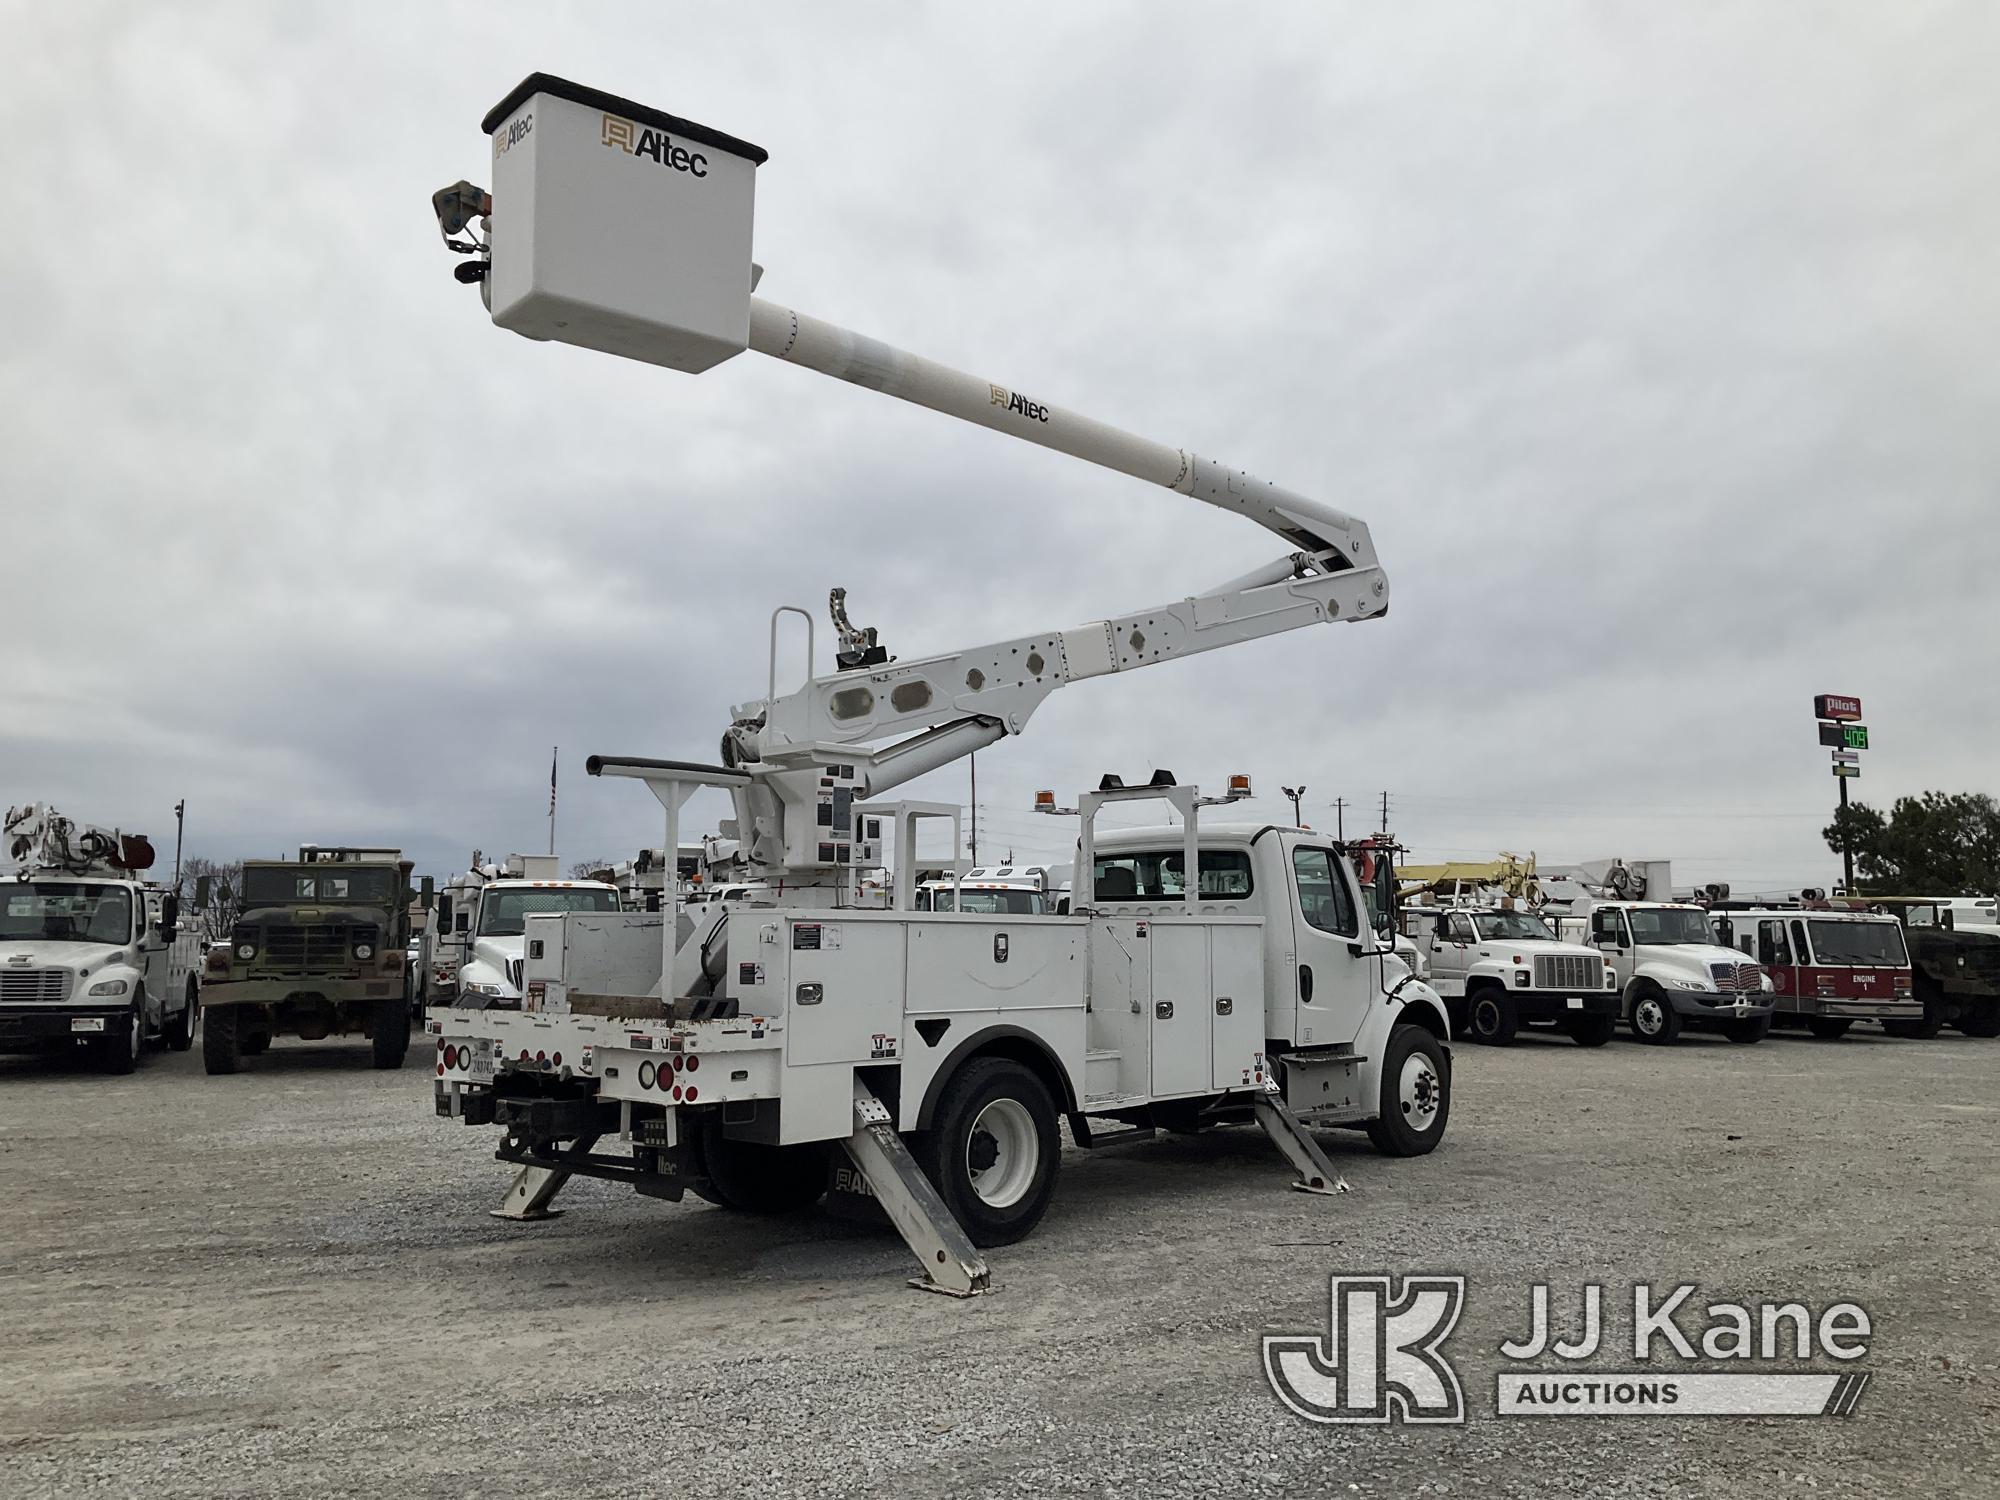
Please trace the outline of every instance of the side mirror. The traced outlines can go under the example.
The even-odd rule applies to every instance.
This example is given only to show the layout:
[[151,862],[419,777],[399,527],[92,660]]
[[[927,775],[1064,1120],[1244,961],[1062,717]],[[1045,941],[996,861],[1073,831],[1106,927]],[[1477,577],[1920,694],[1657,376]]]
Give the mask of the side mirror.
[[159,923],[162,931],[171,938],[177,926],[179,909],[179,900],[175,894],[169,893],[163,899],[161,905]]
[[196,877],[194,901],[197,908],[203,910],[208,909],[211,903],[211,877],[204,875]]
[[453,909],[453,898],[448,892],[436,895],[436,910],[437,914],[434,930],[447,932],[451,929]]
[[419,900],[421,908],[428,911],[433,908],[436,896],[434,878],[430,876],[424,876],[421,882]]

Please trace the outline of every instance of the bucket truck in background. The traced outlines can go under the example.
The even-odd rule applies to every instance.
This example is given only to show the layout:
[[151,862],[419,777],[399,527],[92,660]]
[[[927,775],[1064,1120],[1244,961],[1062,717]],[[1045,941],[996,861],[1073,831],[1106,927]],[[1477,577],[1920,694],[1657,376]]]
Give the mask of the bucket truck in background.
[[[675,891],[657,918],[570,944],[585,915],[529,917],[531,953],[592,955],[542,979],[546,1003],[533,1012],[458,1009],[431,1017],[439,1051],[438,1113],[502,1129],[500,1156],[521,1169],[497,1213],[537,1218],[572,1174],[599,1175],[672,1200],[690,1191],[746,1212],[801,1206],[820,1196],[843,1149],[920,1260],[926,1287],[968,1295],[987,1289],[982,1247],[1029,1234],[1053,1198],[1062,1117],[1087,1149],[1111,1126],[1141,1132],[1256,1120],[1315,1192],[1334,1191],[1337,1176],[1299,1117],[1361,1128],[1389,1155],[1428,1153],[1444,1135],[1451,1098],[1442,1002],[1397,959],[1344,848],[1299,830],[1263,837],[1200,824],[1205,798],[1165,773],[1131,788],[1112,775],[1083,797],[1071,917],[916,911],[910,863],[897,867],[888,910],[852,905],[859,870],[880,864],[880,829],[913,854],[917,822],[960,810],[884,794],[1016,733],[1055,690],[1316,624],[1380,619],[1389,593],[1366,524],[1316,500],[1070,413],[1024,391],[958,372],[755,297],[749,226],[759,147],[636,103],[538,73],[489,112],[494,192],[458,183],[434,196],[440,226],[499,327],[699,372],[747,348],[1155,483],[1271,530],[1287,549],[1270,563],[1193,596],[969,649],[899,659],[832,594],[836,670],[821,675],[808,621],[806,683],[779,694],[774,616],[766,695],[733,708],[717,766],[634,756],[592,756],[591,774],[643,780],[665,810],[663,848],[678,848],[682,804],[702,789],[726,792],[755,893],[685,911]],[[1145,798],[1169,803],[1177,825],[1095,838],[1099,808]]]
[[155,858],[146,838],[75,822],[42,803],[9,809],[4,825],[5,853],[18,869],[0,884],[0,1053],[82,1051],[110,1073],[132,1073],[149,1044],[186,1050],[193,1044],[200,1016],[201,933],[181,924],[179,894],[143,878]]
[[559,877],[556,856],[512,854],[504,862],[480,864],[476,850],[472,869],[451,879],[439,894],[431,963],[435,988],[427,1005],[464,1005],[477,1008],[518,1009],[522,1006],[526,923],[529,915],[566,912],[617,913],[623,908],[618,890],[607,881],[565,879]]

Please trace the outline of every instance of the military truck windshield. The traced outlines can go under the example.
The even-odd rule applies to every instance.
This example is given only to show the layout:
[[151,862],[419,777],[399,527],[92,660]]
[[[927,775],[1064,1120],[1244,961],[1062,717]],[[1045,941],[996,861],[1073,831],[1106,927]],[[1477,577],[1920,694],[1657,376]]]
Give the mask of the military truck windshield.
[[1480,937],[1487,940],[1555,941],[1554,935],[1539,919],[1526,913],[1502,910],[1498,911],[1473,913],[1473,919]]
[[[1094,860],[1094,889],[1096,901],[1133,901],[1183,897],[1185,893],[1184,853],[1178,850],[1097,855]],[[1242,850],[1199,850],[1199,895],[1232,898],[1249,895],[1252,889],[1250,855]]]
[[1662,945],[1685,944],[1714,945],[1715,939],[1705,912],[1693,909],[1649,908],[1629,908],[1626,913],[1630,921],[1635,945]]
[[1022,889],[964,889],[958,892],[959,903],[954,906],[954,891],[946,886],[934,892],[934,910],[942,912],[957,910],[970,914],[1038,915],[1044,911],[1043,898],[1040,892]]
[[30,883],[5,885],[0,901],[0,940],[65,941],[120,945],[132,940],[132,902],[129,890],[111,884]]
[[1886,922],[1852,922],[1820,919],[1808,921],[1807,926],[1815,963],[1832,965],[1901,967],[1908,962],[1900,926]]
[[527,915],[577,911],[594,912],[614,912],[620,909],[615,890],[589,887],[506,889],[484,893],[480,900],[478,936],[519,936],[524,934]]
[[393,904],[401,872],[393,868],[344,867],[330,865],[250,866],[243,874],[243,902],[246,907],[331,904],[360,904],[380,907]]

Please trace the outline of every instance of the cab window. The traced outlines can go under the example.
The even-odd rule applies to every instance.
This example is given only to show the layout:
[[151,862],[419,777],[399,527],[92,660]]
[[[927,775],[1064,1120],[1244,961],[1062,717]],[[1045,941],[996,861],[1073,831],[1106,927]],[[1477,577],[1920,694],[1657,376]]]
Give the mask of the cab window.
[[1337,858],[1330,849],[1296,848],[1292,854],[1300,911],[1307,923],[1319,930],[1343,937],[1359,937],[1360,929],[1353,895],[1342,876]]
[[1766,920],[1759,923],[1758,961],[1768,966],[1791,966],[1793,960],[1784,922],[1780,920]]
[[1455,943],[1470,943],[1476,940],[1476,934],[1471,918],[1462,914],[1454,914],[1448,920],[1447,939]]

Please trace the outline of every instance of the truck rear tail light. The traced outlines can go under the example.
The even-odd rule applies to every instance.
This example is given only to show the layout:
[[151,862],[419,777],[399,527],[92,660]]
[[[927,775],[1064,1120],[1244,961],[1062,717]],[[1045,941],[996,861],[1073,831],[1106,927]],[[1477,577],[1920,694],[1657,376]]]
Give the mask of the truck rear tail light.
[[1895,992],[1900,995],[1907,995],[1911,993],[1911,983],[1907,976],[1899,975],[1894,978],[1893,985]]
[[458,1066],[459,1060],[458,1050],[455,1045],[446,1045],[443,1049],[443,1067],[447,1069],[454,1069]]
[[519,1061],[524,1063],[532,1060],[531,1055],[525,1048],[519,1053]]
[[551,1065],[559,1068],[562,1064],[562,1055],[559,1051],[552,1054],[551,1061]]
[[547,1067],[549,1059],[546,1052],[541,1051],[537,1051],[534,1060],[539,1067]]
[[437,1042],[437,1049],[441,1054],[445,1049],[447,1044],[442,1036],[439,1036]]
[[681,1100],[683,1092],[682,1087],[677,1084],[671,1089],[671,1096],[677,1103]]
[[685,1067],[686,1071],[691,1072],[697,1070],[699,1061],[699,1057],[691,1054],[686,1056],[685,1063]]
[[697,1088],[691,1085],[685,1089],[685,1101],[689,1103],[695,1102],[697,1095]]

